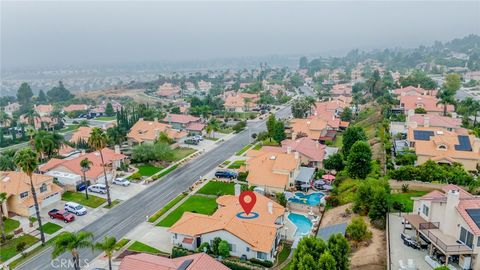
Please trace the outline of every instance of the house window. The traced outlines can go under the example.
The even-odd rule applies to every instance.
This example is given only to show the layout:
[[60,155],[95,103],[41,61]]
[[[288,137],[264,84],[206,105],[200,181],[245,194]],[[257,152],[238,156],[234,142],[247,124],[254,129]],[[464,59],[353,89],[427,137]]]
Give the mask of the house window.
[[440,150],[447,150],[447,147],[444,145],[439,145],[438,148]]
[[266,260],[267,258],[267,253],[261,252],[257,252],[257,258],[259,259]]
[[232,252],[236,252],[236,245],[234,244],[230,244],[229,242],[229,250]]
[[47,186],[44,182],[40,187],[40,192],[42,193],[47,191]]
[[477,247],[480,247],[480,237],[478,237],[477,242]]
[[426,216],[428,217],[429,215],[429,207],[425,205],[423,205],[422,213]]
[[[250,252],[250,248],[248,247],[246,247],[246,251],[249,252]],[[479,239],[479,245],[480,243],[480,237]]]
[[176,239],[177,239],[177,233],[175,233],[173,238]]
[[28,196],[28,191],[20,193],[20,198],[24,198]]
[[466,245],[471,248],[473,248],[473,234],[467,230],[463,227],[461,227],[460,238],[459,240]]

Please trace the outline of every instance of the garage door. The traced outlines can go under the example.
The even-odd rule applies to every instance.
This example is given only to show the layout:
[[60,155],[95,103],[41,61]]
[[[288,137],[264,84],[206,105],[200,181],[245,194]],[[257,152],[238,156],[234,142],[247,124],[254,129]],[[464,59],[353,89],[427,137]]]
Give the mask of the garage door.
[[59,192],[58,192],[49,196],[43,200],[41,204],[41,208],[47,207],[48,206],[53,203],[58,202],[61,198],[61,196]]

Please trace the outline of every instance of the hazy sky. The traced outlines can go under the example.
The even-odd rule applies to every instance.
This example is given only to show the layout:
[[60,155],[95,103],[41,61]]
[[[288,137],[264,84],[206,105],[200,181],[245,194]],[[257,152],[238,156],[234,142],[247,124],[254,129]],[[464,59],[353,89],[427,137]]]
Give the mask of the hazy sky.
[[480,34],[480,1],[462,2],[404,2],[385,1],[379,2],[300,2],[296,1],[282,2],[151,2],[128,1],[86,2],[69,1],[65,2],[7,2],[1,1],[1,63],[3,68],[22,66],[41,66],[75,64],[95,64],[171,60],[189,60],[246,56],[263,56],[275,54],[296,54],[311,53],[318,54],[343,53],[353,48],[413,47],[422,44],[430,45],[434,40],[445,41],[473,33]]

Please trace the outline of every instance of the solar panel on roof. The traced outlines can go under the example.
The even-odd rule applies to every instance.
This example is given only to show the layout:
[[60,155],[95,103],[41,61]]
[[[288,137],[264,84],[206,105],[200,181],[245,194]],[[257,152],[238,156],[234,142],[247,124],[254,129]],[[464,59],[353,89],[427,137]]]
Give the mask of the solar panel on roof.
[[184,261],[183,261],[181,265],[176,269],[178,270],[186,270],[190,265],[193,261],[193,259],[189,259]]
[[347,224],[348,223],[343,223],[339,224],[336,224],[326,227],[320,229],[317,234],[317,237],[322,239],[326,241],[328,241],[329,237],[334,234],[340,233],[343,235],[345,235]]
[[435,135],[433,131],[417,130],[413,130],[414,140],[420,140],[429,141],[431,136]]
[[458,135],[459,144],[454,146],[457,151],[472,151],[472,148],[469,137],[465,135]]
[[479,228],[480,228],[480,209],[466,209],[467,214],[468,214]]

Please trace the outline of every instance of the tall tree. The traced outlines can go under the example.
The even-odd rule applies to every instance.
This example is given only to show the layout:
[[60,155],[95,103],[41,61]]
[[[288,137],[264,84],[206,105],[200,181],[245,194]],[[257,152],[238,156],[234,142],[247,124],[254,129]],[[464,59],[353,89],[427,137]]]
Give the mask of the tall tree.
[[103,169],[106,188],[107,194],[107,202],[110,207],[111,205],[111,201],[109,185],[107,176],[106,171],[102,149],[106,147],[108,142],[108,138],[104,132],[99,128],[93,128],[91,132],[90,138],[88,139],[88,143],[91,148],[94,149],[99,152],[99,154],[101,158],[101,164]]
[[17,98],[18,102],[22,105],[30,104],[33,96],[33,93],[31,88],[29,84],[25,82],[21,84],[21,85],[17,91]]
[[[0,210],[0,228],[2,241],[5,242],[6,240],[6,236],[4,223],[3,218],[4,213],[3,212],[3,206]],[[7,193],[3,192],[1,192],[0,195],[0,205],[1,207],[6,200],[7,198]],[[5,213],[6,216],[8,216],[8,213]]]
[[336,270],[337,268],[337,263],[335,260],[335,258],[331,255],[329,251],[327,251],[321,255],[318,263],[319,269],[324,270]]
[[302,69],[307,68],[308,66],[308,61],[307,57],[303,56],[299,59],[299,68]]
[[115,237],[109,237],[105,236],[104,240],[100,242],[95,243],[94,248],[103,251],[108,258],[109,266],[109,270],[112,270],[112,257],[113,253],[115,250],[116,244],[117,242]]
[[285,127],[283,122],[281,121],[276,121],[274,129],[273,139],[278,143],[280,144],[282,141],[286,139]]
[[358,141],[366,141],[367,137],[363,128],[358,126],[349,126],[346,130],[343,136],[343,145],[342,150],[345,157],[347,158],[349,154],[351,151],[350,150],[354,143]]
[[74,265],[74,269],[80,270],[80,262],[79,249],[84,248],[89,248],[87,247],[94,248],[92,243],[93,239],[93,235],[91,232],[83,231],[78,232],[65,232],[58,235],[56,241],[53,243],[52,258],[55,258],[67,251],[71,253],[73,260]]
[[24,148],[15,154],[14,160],[18,168],[21,170],[29,177],[32,196],[33,198],[34,204],[37,220],[39,226],[38,229],[40,232],[40,236],[42,245],[45,245],[45,238],[43,230],[41,218],[39,208],[38,200],[35,188],[33,181],[33,173],[37,170],[38,166],[38,155],[32,149],[28,148]]
[[73,98],[73,96],[68,89],[66,89],[62,81],[59,81],[59,84],[48,91],[47,94],[48,98],[53,102],[62,102],[67,101],[72,98]]
[[48,102],[47,97],[44,91],[42,90],[40,90],[38,95],[37,102],[41,104],[43,104],[47,102],[47,100]]
[[83,174],[83,181],[85,185],[85,195],[87,200],[89,199],[88,192],[88,182],[86,178],[86,172],[90,170],[92,162],[87,158],[85,158],[81,160],[80,163],[81,170]]
[[113,116],[115,113],[112,105],[109,101],[109,104],[108,102],[105,108],[105,115],[108,116]]
[[328,249],[334,258],[336,262],[336,270],[349,270],[349,266],[350,262],[349,263],[350,246],[347,239],[342,235],[342,234],[338,233],[330,236],[328,240]]
[[372,168],[371,161],[372,154],[370,146],[367,142],[363,141],[357,141],[351,148],[350,153],[347,160],[347,166],[346,168],[349,174],[352,178],[356,178],[365,179],[368,174],[370,173]]

